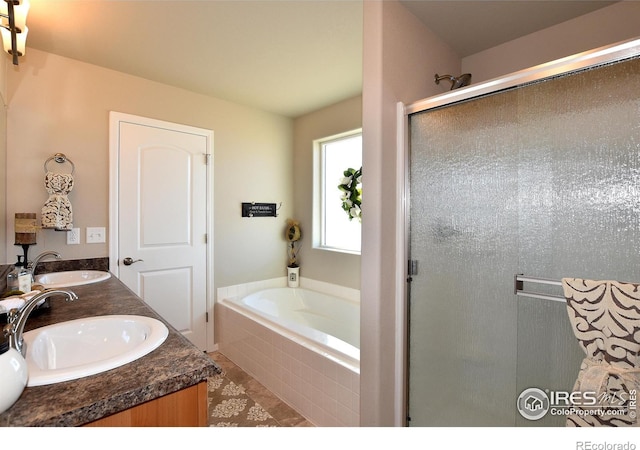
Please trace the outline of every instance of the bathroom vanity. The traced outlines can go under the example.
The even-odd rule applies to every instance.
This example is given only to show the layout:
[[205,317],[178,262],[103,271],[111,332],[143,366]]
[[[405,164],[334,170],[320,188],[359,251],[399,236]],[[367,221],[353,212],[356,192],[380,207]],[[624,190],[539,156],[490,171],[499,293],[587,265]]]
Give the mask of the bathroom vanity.
[[51,298],[49,310],[33,315],[27,322],[25,331],[55,323],[93,316],[119,314],[149,316],[160,320],[168,326],[169,334],[164,343],[150,353],[126,365],[95,375],[50,385],[27,387],[14,405],[0,415],[0,426],[207,426],[207,379],[221,371],[213,361],[165,321],[114,276],[98,283],[69,288],[79,296],[76,302],[67,302],[62,298]]

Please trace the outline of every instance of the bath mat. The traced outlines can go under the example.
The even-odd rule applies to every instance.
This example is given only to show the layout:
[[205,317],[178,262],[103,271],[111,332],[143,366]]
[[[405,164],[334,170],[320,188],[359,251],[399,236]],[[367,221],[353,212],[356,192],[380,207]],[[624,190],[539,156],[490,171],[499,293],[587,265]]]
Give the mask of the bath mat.
[[260,405],[253,400],[247,395],[244,387],[240,384],[236,384],[227,378],[223,374],[208,378],[209,421],[209,426],[214,427],[279,427],[278,422]]

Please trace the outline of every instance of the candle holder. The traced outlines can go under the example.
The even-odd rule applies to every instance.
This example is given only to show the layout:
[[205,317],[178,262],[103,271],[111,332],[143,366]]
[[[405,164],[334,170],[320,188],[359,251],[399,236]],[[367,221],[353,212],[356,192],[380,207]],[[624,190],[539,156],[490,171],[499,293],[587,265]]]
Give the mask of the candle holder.
[[37,244],[36,239],[37,236],[36,213],[15,213],[15,245],[20,245],[23,250],[25,268],[28,263],[28,256],[29,246]]
[[23,250],[24,259],[23,259],[25,267],[26,268],[28,264],[28,254],[29,248],[31,244],[14,244],[17,245],[21,245],[21,246]]

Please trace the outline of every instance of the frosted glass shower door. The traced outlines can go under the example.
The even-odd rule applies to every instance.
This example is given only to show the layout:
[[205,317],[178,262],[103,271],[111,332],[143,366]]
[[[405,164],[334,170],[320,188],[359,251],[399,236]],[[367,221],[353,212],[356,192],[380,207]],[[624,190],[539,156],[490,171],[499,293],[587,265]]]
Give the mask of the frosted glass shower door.
[[[522,417],[515,408],[518,395],[530,386],[552,391],[572,389],[583,355],[573,334],[563,302],[520,297],[514,295],[514,274],[554,279],[570,277],[640,282],[640,62],[635,59],[541,82],[452,105],[410,115],[410,259],[418,261],[419,271],[409,286],[409,348],[408,413],[410,426],[564,426],[564,416],[547,416],[535,422]],[[550,294],[561,294],[561,290],[551,287]]]
[[411,258],[419,261],[419,271],[410,286],[410,360],[409,399],[411,426],[502,426],[514,424],[513,395],[516,389],[517,337],[517,303],[513,301],[513,287],[509,282],[518,263],[518,159],[511,146],[518,132],[514,120],[517,110],[517,94],[509,93],[411,116],[411,203],[410,210]]

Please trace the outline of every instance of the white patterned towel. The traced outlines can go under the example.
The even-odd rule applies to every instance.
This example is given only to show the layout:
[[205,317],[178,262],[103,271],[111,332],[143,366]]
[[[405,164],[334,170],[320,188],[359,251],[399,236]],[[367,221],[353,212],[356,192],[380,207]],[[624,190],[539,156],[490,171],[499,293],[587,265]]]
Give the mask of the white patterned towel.
[[73,188],[74,180],[71,174],[47,172],[45,176],[45,180],[44,184],[49,196],[42,209],[42,228],[53,228],[60,231],[67,231],[73,229],[73,223],[72,206],[67,196]]
[[562,282],[569,318],[575,335],[586,356],[582,362],[573,391],[581,394],[576,397],[584,400],[576,406],[576,413],[567,416],[567,426],[638,426],[636,395],[640,389],[640,285],[613,281],[598,281],[569,278],[563,278]]

